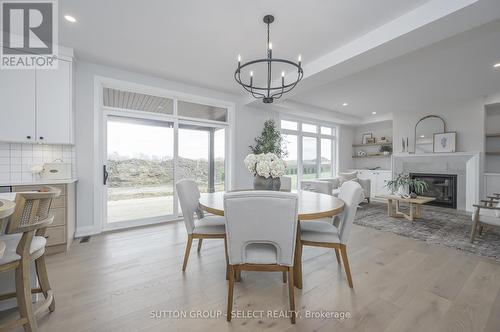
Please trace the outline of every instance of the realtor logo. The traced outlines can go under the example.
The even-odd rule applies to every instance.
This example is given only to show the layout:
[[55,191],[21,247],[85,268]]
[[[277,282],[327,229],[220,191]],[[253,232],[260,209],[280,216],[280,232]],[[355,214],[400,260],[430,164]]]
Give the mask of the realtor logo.
[[49,0],[41,1],[37,0],[27,1],[16,1],[1,1],[0,17],[2,21],[1,46],[1,56],[0,69],[32,69],[36,67],[38,69],[52,69],[57,68],[57,4],[56,0]]

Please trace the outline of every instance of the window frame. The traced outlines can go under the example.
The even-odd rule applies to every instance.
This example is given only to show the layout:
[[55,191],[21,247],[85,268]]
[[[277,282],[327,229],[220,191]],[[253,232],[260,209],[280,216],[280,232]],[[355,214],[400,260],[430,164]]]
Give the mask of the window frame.
[[[174,122],[174,179],[177,178],[178,165],[178,136],[179,124],[196,123],[204,126],[218,128],[225,128],[225,159],[224,163],[225,173],[224,186],[227,191],[231,187],[235,176],[233,164],[235,132],[235,103],[213,98],[170,90],[102,76],[94,76],[94,112],[96,128],[94,135],[94,168],[93,185],[95,194],[93,201],[95,208],[93,212],[95,221],[94,228],[96,234],[107,230],[159,223],[170,220],[177,220],[182,216],[181,211],[177,210],[178,204],[178,196],[174,186],[174,214],[166,218],[162,217],[161,220],[143,220],[128,222],[109,228],[105,221],[106,211],[106,203],[105,199],[106,187],[102,185],[102,167],[105,163],[106,159],[103,141],[105,134],[106,117],[113,114],[119,116],[135,118],[144,118],[152,120]],[[138,110],[133,110],[103,106],[103,92],[104,88],[123,90],[173,99],[173,114],[156,113]],[[177,106],[179,101],[183,101],[217,107],[225,108],[227,112],[226,121],[220,121],[196,118],[178,115]]]
[[[289,135],[293,135],[297,137],[297,184],[298,188],[303,176],[303,137],[309,137],[316,138],[316,179],[321,177],[321,139],[327,139],[331,140],[331,147],[330,151],[331,155],[331,164],[330,162],[331,170],[330,177],[336,177],[338,173],[338,138],[339,126],[333,123],[326,123],[311,119],[306,119],[290,117],[280,117],[278,126],[281,134]],[[281,121],[289,121],[297,123],[297,130],[294,130],[281,128]],[[303,124],[316,125],[316,133],[305,132],[301,129]],[[321,127],[328,127],[332,129],[332,135],[322,134],[321,132]]]

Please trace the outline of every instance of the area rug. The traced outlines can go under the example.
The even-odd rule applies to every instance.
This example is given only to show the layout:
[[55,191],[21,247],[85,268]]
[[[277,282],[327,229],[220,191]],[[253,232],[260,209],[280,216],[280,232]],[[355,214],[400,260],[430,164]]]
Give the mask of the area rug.
[[414,222],[401,218],[392,218],[387,216],[387,205],[383,203],[373,202],[371,203],[362,205],[358,210],[354,223],[358,225],[372,228],[427,242],[427,243],[449,247],[476,255],[493,259],[500,262],[500,228],[486,227],[482,235],[477,234],[474,243],[470,243],[470,235],[472,222],[470,213],[450,209],[431,206],[426,206],[422,207],[422,218]]

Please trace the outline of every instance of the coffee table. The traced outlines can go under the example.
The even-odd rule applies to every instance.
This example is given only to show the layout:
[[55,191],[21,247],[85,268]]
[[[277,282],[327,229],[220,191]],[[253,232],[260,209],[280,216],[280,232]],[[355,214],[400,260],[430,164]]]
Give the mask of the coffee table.
[[[378,198],[382,198],[387,200],[388,206],[388,216],[396,218],[405,218],[413,222],[416,219],[421,218],[421,207],[422,205],[435,200],[435,198],[431,197],[419,196],[416,198],[403,198],[398,195],[388,195],[384,196],[377,196]],[[400,211],[400,204],[401,202],[409,204],[409,214]]]

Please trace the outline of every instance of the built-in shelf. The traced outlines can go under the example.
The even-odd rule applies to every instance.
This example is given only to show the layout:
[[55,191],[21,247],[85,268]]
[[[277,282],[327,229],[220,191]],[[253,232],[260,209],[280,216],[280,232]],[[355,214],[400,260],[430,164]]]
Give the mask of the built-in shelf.
[[486,137],[491,138],[496,138],[494,137],[499,138],[500,138],[500,133],[492,133],[490,134],[486,134]]
[[500,152],[487,152],[484,154],[489,155],[491,155],[500,156]]
[[384,143],[376,143],[360,144],[354,144],[351,146],[356,147],[360,147],[377,146],[388,146],[392,145],[392,142],[386,142]]
[[365,158],[384,158],[391,157],[391,154],[387,155],[382,155],[383,154],[379,155],[374,155],[358,156],[353,156],[352,158],[358,159]]

